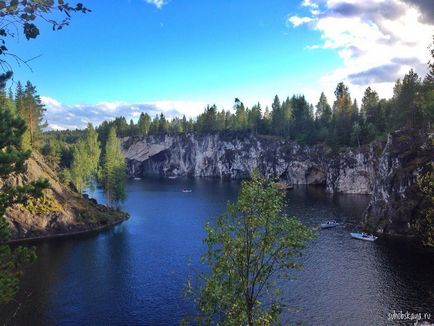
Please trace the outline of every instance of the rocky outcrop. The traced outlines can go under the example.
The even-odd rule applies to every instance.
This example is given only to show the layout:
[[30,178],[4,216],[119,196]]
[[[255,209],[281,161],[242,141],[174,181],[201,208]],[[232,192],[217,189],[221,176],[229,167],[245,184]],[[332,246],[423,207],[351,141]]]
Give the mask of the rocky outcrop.
[[407,131],[403,130],[390,134],[385,141],[379,141],[354,149],[350,149],[336,153],[324,145],[307,146],[272,137],[258,136],[229,133],[199,135],[195,134],[163,135],[155,135],[139,138],[124,138],[123,143],[123,150],[128,163],[128,171],[131,176],[141,176],[149,174],[174,176],[214,177],[232,179],[247,178],[254,169],[259,169],[265,176],[277,178],[292,184],[317,184],[324,185],[329,193],[340,193],[373,195],[366,211],[365,220],[367,226],[389,233],[409,233],[420,208],[420,200],[416,182],[416,178],[434,158],[431,136],[425,132],[411,130]]
[[368,195],[372,193],[376,177],[377,169],[384,142],[378,141],[356,149],[351,149],[341,152],[329,157],[327,164],[327,178],[326,183],[328,192],[333,193],[362,194]]
[[30,181],[42,178],[49,180],[49,188],[45,190],[43,197],[36,200],[30,200],[24,205],[15,205],[7,210],[5,218],[9,223],[12,234],[13,241],[58,236],[82,233],[99,229],[116,224],[124,220],[128,217],[125,213],[114,210],[99,204],[94,200],[86,198],[76,192],[60,182],[56,174],[44,162],[42,158],[39,154],[35,153],[26,163],[26,171],[21,174],[14,174],[9,176],[7,180],[0,180],[0,183],[8,183],[14,185],[20,185],[29,183]]
[[130,138],[124,139],[123,145],[125,157],[127,158],[129,174],[133,176],[140,176],[148,174],[156,174],[170,176],[216,177],[224,179],[238,179],[248,177],[254,169],[259,169],[265,176],[280,178],[294,184],[322,184],[326,183],[328,148],[322,145],[310,146],[301,146],[294,142],[280,140],[272,137],[232,134],[209,134],[205,135],[189,134],[181,135],[153,135],[142,138]]
[[375,177],[375,170],[378,159],[378,145],[372,145],[338,154],[332,153],[331,149],[324,145],[304,146],[292,141],[287,141],[273,137],[246,135],[232,133],[220,134],[201,135],[194,134],[166,135],[153,135],[142,138],[126,138],[123,143],[124,153],[128,163],[129,175],[134,176],[140,176],[148,174],[156,174],[170,176],[216,177],[225,179],[236,179],[248,177],[254,169],[258,169],[266,176],[284,180],[291,184],[316,184],[325,185],[328,191],[333,193],[337,192],[361,194],[370,194]]
[[434,157],[433,134],[426,133],[419,131],[407,131],[403,130],[388,135],[387,141],[379,158],[376,176],[373,186],[373,191],[369,205],[365,213],[365,225],[373,231],[390,234],[412,234],[414,230],[414,225],[423,213],[423,198],[417,184],[417,176],[431,170]]

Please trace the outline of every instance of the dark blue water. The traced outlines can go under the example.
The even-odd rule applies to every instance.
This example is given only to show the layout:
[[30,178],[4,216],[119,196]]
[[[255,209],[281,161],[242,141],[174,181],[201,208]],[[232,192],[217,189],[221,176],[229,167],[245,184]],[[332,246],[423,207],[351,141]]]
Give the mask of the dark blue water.
[[[128,182],[128,199],[121,207],[132,215],[129,220],[106,232],[73,238],[45,241],[37,243],[38,261],[27,270],[16,302],[0,308],[0,323],[12,325],[176,325],[185,315],[195,312],[191,302],[184,300],[182,291],[188,277],[201,269],[199,259],[203,251],[204,224],[212,220],[224,210],[228,200],[235,200],[239,188],[238,183],[204,179],[151,179]],[[288,194],[288,211],[309,225],[317,225],[326,219],[336,219],[345,223],[344,227],[321,231],[318,238],[311,242],[301,259],[306,268],[292,273],[293,279],[285,284],[285,293],[292,307],[291,314],[285,314],[285,321],[300,321],[308,325],[387,325],[388,314],[394,311],[429,312],[434,313],[434,258],[432,253],[402,241],[378,241],[374,243],[352,240],[348,232],[356,227],[368,200],[366,196],[327,196],[322,188],[298,187]],[[98,189],[94,195],[100,202],[105,201],[102,192]],[[182,188],[191,188],[193,193],[182,193]]]

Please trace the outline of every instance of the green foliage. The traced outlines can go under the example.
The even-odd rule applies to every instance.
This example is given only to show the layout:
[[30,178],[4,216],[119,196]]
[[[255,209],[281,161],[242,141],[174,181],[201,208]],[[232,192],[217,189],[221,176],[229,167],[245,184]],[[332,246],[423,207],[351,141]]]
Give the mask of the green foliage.
[[332,116],[332,110],[327,100],[327,98],[323,92],[322,92],[320,96],[318,104],[316,106],[316,118],[319,122],[321,127],[325,127],[328,128],[331,122]]
[[28,81],[23,91],[21,83],[17,83],[16,97],[15,99],[17,112],[22,119],[26,122],[27,128],[26,133],[23,135],[22,146],[23,150],[39,149],[41,141],[42,129],[47,126],[43,121],[43,115],[46,109],[44,107],[39,96],[36,91],[36,87],[34,86]]
[[[3,183],[0,190],[0,303],[4,303],[10,301],[18,290],[19,278],[22,273],[22,266],[34,259],[35,255],[34,250],[28,248],[20,247],[13,249],[4,243],[8,241],[11,237],[9,227],[4,217],[7,208],[15,204],[22,204],[26,202],[31,198],[35,198],[42,195],[42,189],[48,186],[47,180],[38,180],[26,185],[13,187],[6,182]],[[13,173],[23,172],[25,160],[30,156],[30,151],[24,152],[20,150],[21,139],[26,130],[26,126],[24,121],[18,117],[8,108],[0,107],[0,178],[4,178]],[[2,89],[6,81],[10,76],[10,74],[4,74],[0,76],[0,85]]]
[[61,160],[62,148],[61,142],[55,139],[48,139],[44,145],[41,149],[41,153],[45,158],[46,162],[50,165],[52,169],[56,170]]
[[422,216],[416,223],[416,229],[421,239],[423,244],[426,246],[434,247],[434,163],[431,163],[431,167],[429,171],[424,174],[419,175],[417,179],[417,184],[423,196],[423,211],[421,212]]
[[89,186],[92,182],[92,178],[96,179],[98,171],[101,151],[97,133],[92,124],[89,124],[87,128],[85,137],[76,143],[73,150],[73,158],[71,166],[70,175],[71,179],[77,190],[81,193],[85,186]]
[[138,130],[139,134],[146,135],[149,133],[150,126],[151,122],[151,120],[150,116],[146,113],[145,114],[142,112],[139,119],[138,124]]
[[419,126],[423,123],[422,118],[420,105],[419,107],[418,103],[418,99],[417,99],[421,84],[421,80],[417,73],[410,69],[410,72],[404,76],[398,95],[397,102],[397,110],[400,121],[405,121],[405,125],[410,128]]
[[125,187],[126,181],[126,167],[124,155],[122,154],[120,141],[116,136],[115,130],[113,127],[109,130],[107,142],[105,147],[103,168],[102,173],[103,185],[105,189],[107,198],[110,204],[116,203],[125,199],[126,195]]
[[[325,95],[321,93],[315,112],[313,106],[307,102],[303,95],[295,95],[282,101],[275,95],[270,111],[267,106],[264,111],[259,102],[250,108],[245,106],[241,100],[236,98],[232,110],[220,110],[214,105],[207,105],[202,113],[195,120],[176,117],[170,120],[162,113],[156,115],[153,119],[146,113],[142,113],[136,124],[132,119],[129,124],[124,117],[119,117],[112,121],[104,121],[98,128],[98,138],[104,148],[111,127],[114,127],[119,137],[166,133],[186,133],[194,131],[200,133],[227,131],[244,132],[282,137],[304,143],[312,144],[325,142],[335,150],[349,146],[359,146],[383,137],[385,134],[404,127],[419,128],[431,128],[434,117],[434,56],[429,65],[430,72],[423,81],[412,70],[395,83],[392,99],[380,99],[377,92],[369,86],[365,91],[360,112],[356,100],[352,101],[348,87],[342,82],[337,85],[335,92],[336,97],[331,108]],[[66,131],[58,133],[59,137],[68,138],[67,142],[76,137],[80,131]],[[62,151],[62,157],[67,157],[68,151]],[[60,163],[67,161],[62,158]],[[62,163],[65,168],[68,164]]]
[[23,273],[23,266],[35,260],[36,256],[35,251],[32,249],[21,247],[14,249],[6,245],[0,245],[0,304],[9,302],[13,299],[19,288],[19,280]]
[[300,256],[300,250],[305,247],[305,242],[314,237],[313,231],[294,218],[289,217],[283,213],[284,192],[276,188],[273,183],[269,183],[261,176],[254,174],[252,179],[243,183],[236,203],[229,204],[225,213],[218,218],[214,226],[206,224],[207,235],[205,242],[208,248],[207,252],[203,257],[203,262],[209,265],[211,273],[202,273],[198,278],[199,291],[190,282],[186,293],[193,297],[198,307],[197,322],[201,324],[234,325],[269,325],[278,323],[280,314],[286,306],[286,301],[280,290],[280,284],[289,278],[288,270],[303,267],[293,258]]
[[54,198],[51,194],[44,193],[41,197],[35,198],[29,198],[23,205],[24,208],[28,211],[33,214],[45,214],[54,212],[58,212],[62,211],[62,207],[61,206]]
[[[20,36],[17,32],[22,32],[27,40],[34,39],[38,37],[40,33],[40,28],[35,24],[38,18],[52,26],[52,30],[59,30],[70,24],[71,13],[76,12],[86,13],[91,11],[78,2],[76,5],[71,5],[61,0],[53,1],[55,0],[12,0],[10,1],[1,1],[1,19],[3,23],[0,28],[0,41],[2,45],[0,47],[0,55],[6,56],[10,54],[6,45],[7,39]],[[0,65],[7,70],[11,67],[5,59],[0,59]],[[21,59],[16,57],[16,59]]]

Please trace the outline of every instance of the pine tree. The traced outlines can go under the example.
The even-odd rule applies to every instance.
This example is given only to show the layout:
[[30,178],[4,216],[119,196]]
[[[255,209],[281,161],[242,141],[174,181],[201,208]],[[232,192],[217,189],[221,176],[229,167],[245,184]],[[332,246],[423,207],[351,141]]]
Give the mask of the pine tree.
[[421,87],[421,81],[419,76],[411,69],[403,78],[396,104],[399,118],[400,126],[404,125],[411,128],[418,127],[423,124],[423,118],[419,100],[418,98]]
[[159,121],[158,132],[161,133],[167,133],[169,129],[169,124],[164,114],[162,113],[160,113]]
[[429,70],[427,75],[424,79],[422,86],[421,93],[420,105],[423,112],[423,117],[426,122],[425,127],[431,128],[432,124],[434,121],[434,35],[433,38],[433,43],[430,51],[431,55],[431,59],[428,64],[428,68]]
[[276,95],[274,98],[272,105],[271,118],[271,127],[272,133],[276,134],[277,135],[283,135],[284,131],[284,117],[283,110],[280,103],[279,97]]
[[61,149],[59,141],[58,141],[54,139],[49,139],[41,149],[41,153],[45,158],[46,162],[55,170],[60,162],[61,156]]
[[35,149],[39,148],[41,138],[42,130],[46,125],[43,122],[43,115],[45,111],[44,105],[42,103],[40,97],[37,93],[36,88],[28,81],[23,92],[21,84],[17,84],[16,99],[17,111],[21,118],[23,118],[27,125],[27,130],[23,137],[22,146],[25,149]]
[[[4,217],[7,208],[17,203],[24,203],[31,197],[38,197],[42,195],[42,190],[49,185],[46,180],[38,180],[26,185],[16,187],[4,182],[0,185],[0,291],[0,303],[4,303],[10,301],[14,296],[18,289],[19,279],[22,274],[23,265],[35,259],[35,253],[33,249],[21,247],[13,248],[4,244],[11,238],[9,226]],[[21,138],[26,130],[26,126],[25,122],[8,109],[0,106],[0,177],[5,178],[11,173],[19,173],[24,171],[24,167],[25,161],[30,157],[30,151],[22,151],[20,148]],[[11,77],[11,73],[0,75],[0,86],[4,86],[7,80]]]
[[234,105],[235,113],[235,130],[245,130],[247,127],[247,120],[246,109],[243,103],[237,98],[236,97]]
[[283,129],[282,131],[283,135],[289,137],[291,133],[291,125],[293,122],[293,114],[294,116],[292,104],[293,105],[292,101],[288,97],[282,104],[282,111],[283,125]]
[[111,128],[109,132],[105,149],[103,169],[103,185],[105,189],[107,198],[110,205],[124,200],[126,196],[125,188],[126,178],[126,166],[124,157],[121,150],[121,145],[119,140],[116,136],[115,128]]
[[379,97],[376,91],[372,90],[369,86],[365,91],[362,101],[361,112],[364,119],[367,124],[371,123],[375,124],[380,115],[379,112]]
[[334,141],[339,145],[350,145],[352,127],[354,116],[350,94],[347,86],[341,81],[337,86],[335,92],[336,98],[333,105],[333,131]]
[[320,96],[319,100],[316,106],[316,118],[320,121],[322,125],[327,126],[330,124],[332,115],[332,111],[330,106],[324,93],[323,91]]
[[302,142],[310,141],[313,125],[313,113],[310,111],[312,110],[309,104],[303,95],[296,96],[294,95],[291,99],[291,103],[293,119],[292,124],[293,125],[292,132],[292,138]]

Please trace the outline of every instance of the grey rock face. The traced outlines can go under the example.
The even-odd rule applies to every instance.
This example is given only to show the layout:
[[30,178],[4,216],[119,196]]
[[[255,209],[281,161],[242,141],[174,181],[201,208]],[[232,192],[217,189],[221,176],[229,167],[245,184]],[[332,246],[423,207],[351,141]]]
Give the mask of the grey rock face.
[[272,137],[234,134],[217,134],[199,135],[195,134],[169,135],[153,135],[141,138],[127,138],[123,140],[123,148],[127,161],[130,176],[142,176],[148,174],[171,176],[215,177],[226,179],[238,179],[248,177],[255,168],[268,177],[273,177],[295,184],[315,184],[324,185],[329,193],[365,194],[372,196],[364,217],[365,225],[376,231],[387,233],[411,234],[415,219],[419,217],[421,198],[416,183],[417,175],[425,170],[434,159],[432,135],[418,131],[396,131],[389,135],[387,141],[377,141],[359,148],[334,153],[325,145],[304,146],[292,141],[286,141]]
[[293,184],[316,184],[325,185],[328,192],[337,192],[361,194],[371,194],[374,179],[376,160],[373,147],[361,150],[349,151],[339,155],[333,155],[328,147],[324,145],[304,146],[292,141],[286,141],[270,137],[248,135],[226,134],[213,134],[203,135],[190,134],[186,135],[153,135],[141,138],[124,138],[123,147],[128,164],[128,171],[131,176],[140,176],[148,174],[171,176],[215,177],[230,179],[247,178],[255,168],[266,176],[281,179]]
[[430,169],[434,160],[434,156],[433,135],[419,131],[399,131],[393,133],[388,136],[387,141],[379,158],[377,171],[373,186],[373,191],[369,205],[365,213],[365,223],[376,231],[386,233],[407,234],[411,234],[413,230],[415,222],[420,218],[423,213],[423,197],[417,185],[417,176],[424,173]]

